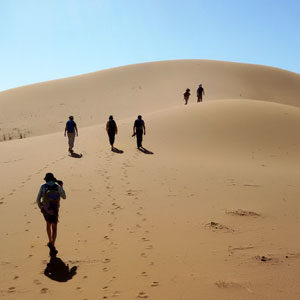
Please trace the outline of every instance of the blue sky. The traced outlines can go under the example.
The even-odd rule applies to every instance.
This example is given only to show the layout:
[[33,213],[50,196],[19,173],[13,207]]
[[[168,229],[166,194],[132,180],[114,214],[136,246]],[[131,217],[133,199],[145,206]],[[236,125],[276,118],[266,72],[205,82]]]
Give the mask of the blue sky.
[[269,65],[300,73],[300,0],[294,0],[142,0],[0,0],[0,91],[32,83],[71,76],[123,65],[152,61],[178,59],[207,59],[231,61]]

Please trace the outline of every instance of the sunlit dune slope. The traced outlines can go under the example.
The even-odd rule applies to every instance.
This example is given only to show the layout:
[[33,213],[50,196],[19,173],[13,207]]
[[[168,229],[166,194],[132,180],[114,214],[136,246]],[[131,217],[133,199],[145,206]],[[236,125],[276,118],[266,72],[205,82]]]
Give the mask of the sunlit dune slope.
[[44,134],[63,130],[65,120],[70,114],[74,115],[80,127],[103,123],[111,113],[118,119],[142,114],[183,104],[182,95],[185,89],[189,87],[192,93],[190,102],[195,101],[197,85],[202,82],[206,91],[205,101],[216,99],[254,99],[277,102],[296,106],[300,106],[300,75],[295,73],[269,67],[237,63],[201,60],[180,60],[173,61],[155,62],[126,66],[73,77],[35,84],[5,91],[0,93],[0,118],[1,122],[0,140],[4,139],[2,134],[7,134],[7,138],[19,138],[21,133],[26,136]]
[[300,158],[300,132],[295,128],[300,128],[300,109],[296,107],[275,103],[251,100],[224,100],[209,102],[182,108],[177,108],[154,114],[149,123],[151,137],[150,146],[152,142],[157,148],[168,152],[170,156],[175,155],[185,161],[186,157],[194,158],[193,163],[208,161],[219,161],[231,163],[245,161],[249,162],[259,160],[281,165],[288,162],[295,165]]

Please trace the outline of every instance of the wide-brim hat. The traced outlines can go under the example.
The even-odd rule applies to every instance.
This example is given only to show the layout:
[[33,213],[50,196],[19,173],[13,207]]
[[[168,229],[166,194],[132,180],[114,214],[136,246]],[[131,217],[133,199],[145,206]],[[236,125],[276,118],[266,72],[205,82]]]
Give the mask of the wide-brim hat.
[[46,173],[44,180],[47,182],[52,181],[56,181],[56,179],[52,173]]

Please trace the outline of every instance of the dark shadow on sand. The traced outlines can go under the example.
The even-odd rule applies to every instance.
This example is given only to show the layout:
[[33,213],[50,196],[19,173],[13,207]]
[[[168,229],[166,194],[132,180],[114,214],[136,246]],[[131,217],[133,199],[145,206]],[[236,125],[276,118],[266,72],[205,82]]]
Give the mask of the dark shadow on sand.
[[143,147],[141,147],[137,149],[146,154],[154,154],[154,153],[150,151]]
[[65,264],[59,257],[53,256],[52,256],[45,270],[44,271],[44,275],[51,279],[55,281],[62,282],[66,282],[70,280],[76,275],[77,267],[78,266],[74,266],[70,269],[68,264]]
[[74,152],[70,154],[71,157],[76,158],[82,158],[82,156],[84,155],[80,154]]
[[120,154],[124,153],[124,151],[119,149],[115,147],[113,147],[112,150],[112,152]]

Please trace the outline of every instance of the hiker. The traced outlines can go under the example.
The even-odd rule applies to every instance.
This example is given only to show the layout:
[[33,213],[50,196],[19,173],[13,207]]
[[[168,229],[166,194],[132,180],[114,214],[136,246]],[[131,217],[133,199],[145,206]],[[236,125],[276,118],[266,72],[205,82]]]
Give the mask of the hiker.
[[63,186],[63,182],[56,179],[52,173],[47,173],[44,179],[46,183],[41,186],[37,197],[36,201],[45,219],[46,223],[46,228],[48,236],[49,241],[47,245],[50,249],[50,256],[53,251],[56,255],[57,251],[55,248],[55,242],[57,234],[57,228],[58,218],[60,203],[60,198],[66,199],[66,195]]
[[139,150],[142,146],[143,134],[145,135],[146,134],[146,130],[144,120],[142,120],[142,116],[140,114],[137,119],[138,120],[135,120],[133,128],[133,135],[131,136],[135,136],[136,134],[137,143],[137,147]]
[[73,151],[75,136],[75,132],[78,137],[78,131],[76,123],[74,121],[74,117],[72,116],[70,116],[68,121],[67,122],[65,128],[64,135],[65,137],[67,132],[68,137],[69,151],[71,154],[75,151]]
[[204,88],[203,89],[202,84],[200,84],[197,90],[197,102],[202,102],[202,95],[205,95]]
[[182,95],[184,95],[185,105],[187,105],[190,95],[190,90],[191,89],[187,88],[184,94]]
[[115,135],[117,134],[118,130],[116,122],[114,120],[112,114],[111,116],[110,114],[109,119],[106,125],[106,130],[108,134],[109,138],[109,140],[111,147],[112,152],[114,148]]

